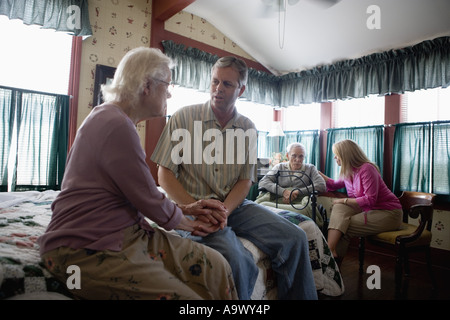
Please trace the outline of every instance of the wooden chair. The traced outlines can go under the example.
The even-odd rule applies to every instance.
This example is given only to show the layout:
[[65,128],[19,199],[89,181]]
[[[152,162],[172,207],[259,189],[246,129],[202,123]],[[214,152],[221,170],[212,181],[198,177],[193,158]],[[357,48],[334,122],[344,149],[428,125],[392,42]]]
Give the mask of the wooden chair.
[[[359,270],[361,275],[363,273],[365,242],[365,238],[372,244],[378,246],[386,247],[394,250],[396,254],[395,279],[396,289],[399,293],[402,283],[403,266],[405,270],[405,275],[409,275],[409,252],[420,250],[425,251],[429,275],[431,279],[433,288],[435,288],[435,280],[432,271],[430,250],[431,238],[431,228],[433,212],[433,206],[436,195],[431,193],[416,192],[404,191],[399,198],[403,209],[403,223],[399,230],[388,232],[383,232],[379,234],[360,238],[359,247]],[[408,217],[414,218],[419,218],[419,225],[408,224]]]

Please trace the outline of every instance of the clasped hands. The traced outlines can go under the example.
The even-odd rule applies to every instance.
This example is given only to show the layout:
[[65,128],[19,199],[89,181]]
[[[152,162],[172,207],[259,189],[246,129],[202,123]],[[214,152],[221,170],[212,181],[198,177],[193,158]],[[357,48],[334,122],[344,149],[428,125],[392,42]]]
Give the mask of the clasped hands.
[[288,204],[290,204],[292,200],[293,201],[299,196],[300,192],[299,190],[295,190],[293,191],[289,189],[285,189],[283,192],[283,203]]
[[[186,205],[178,205],[182,210],[184,215],[180,223],[176,228],[189,231],[194,235],[201,236],[206,236],[219,230],[224,228],[227,224],[228,210],[221,201],[213,199],[203,199]],[[191,219],[185,216],[191,216],[195,219]]]

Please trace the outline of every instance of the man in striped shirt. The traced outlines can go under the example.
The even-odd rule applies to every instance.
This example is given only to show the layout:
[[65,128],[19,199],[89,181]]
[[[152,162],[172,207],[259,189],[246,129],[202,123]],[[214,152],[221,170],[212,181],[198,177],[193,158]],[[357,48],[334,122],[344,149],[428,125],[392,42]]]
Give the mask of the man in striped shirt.
[[256,166],[256,128],[252,121],[237,112],[235,105],[237,98],[243,94],[247,82],[248,70],[245,62],[234,57],[223,57],[216,62],[211,71],[211,98],[207,103],[185,107],[174,113],[168,122],[150,159],[159,165],[158,176],[159,183],[173,201],[179,204],[188,204],[200,199],[216,199],[222,202],[228,213],[227,219],[212,210],[208,218],[210,223],[216,226],[216,231],[204,237],[191,237],[194,239],[219,251],[230,263],[240,299],[250,299],[258,274],[258,269],[250,252],[245,248],[237,237],[248,239],[269,256],[272,262],[272,268],[277,276],[278,299],[318,299],[309,258],[307,237],[303,230],[264,207],[246,199],[252,183],[257,181]]

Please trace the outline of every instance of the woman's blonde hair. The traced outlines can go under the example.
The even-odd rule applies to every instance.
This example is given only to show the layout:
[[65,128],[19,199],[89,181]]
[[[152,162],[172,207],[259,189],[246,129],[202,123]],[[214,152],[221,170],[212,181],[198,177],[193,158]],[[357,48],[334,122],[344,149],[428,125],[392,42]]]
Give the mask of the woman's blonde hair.
[[105,102],[116,101],[126,101],[135,106],[140,95],[146,87],[149,81],[162,78],[166,76],[167,66],[170,70],[173,66],[172,60],[158,49],[154,48],[139,47],[129,51],[121,60],[116,70],[112,83],[100,86]]
[[333,153],[341,160],[340,178],[348,178],[353,175],[353,170],[360,167],[365,163],[369,163],[376,167],[376,169],[380,172],[379,168],[374,162],[370,161],[364,152],[358,144],[352,140],[346,139],[335,143],[332,148]]

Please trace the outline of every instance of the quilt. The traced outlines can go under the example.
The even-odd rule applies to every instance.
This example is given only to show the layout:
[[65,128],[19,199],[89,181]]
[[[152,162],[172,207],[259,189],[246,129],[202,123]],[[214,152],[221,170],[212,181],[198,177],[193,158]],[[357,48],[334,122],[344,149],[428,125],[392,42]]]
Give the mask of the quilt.
[[59,192],[53,191],[38,192],[38,191],[15,193],[0,193],[0,299],[10,298],[39,299],[64,299],[70,297],[70,293],[66,290],[66,286],[54,278],[40,263],[39,247],[35,240],[44,232],[51,218],[51,203]]
[[[35,191],[11,193],[0,193],[0,299],[70,299],[71,295],[64,284],[55,279],[41,264],[39,253],[39,247],[36,241],[39,236],[44,233],[51,218],[51,204],[59,192],[50,190],[42,192]],[[311,263],[317,290],[323,294],[331,296],[341,295],[344,291],[344,286],[339,269],[331,254],[327,244],[320,230],[314,222],[309,218],[296,215],[291,212],[272,208],[280,215],[304,229],[308,237]],[[260,270],[252,298],[256,300],[271,299],[276,299],[276,280],[271,270],[270,261],[267,256],[249,241],[241,239],[245,246],[252,252],[255,262]]]

